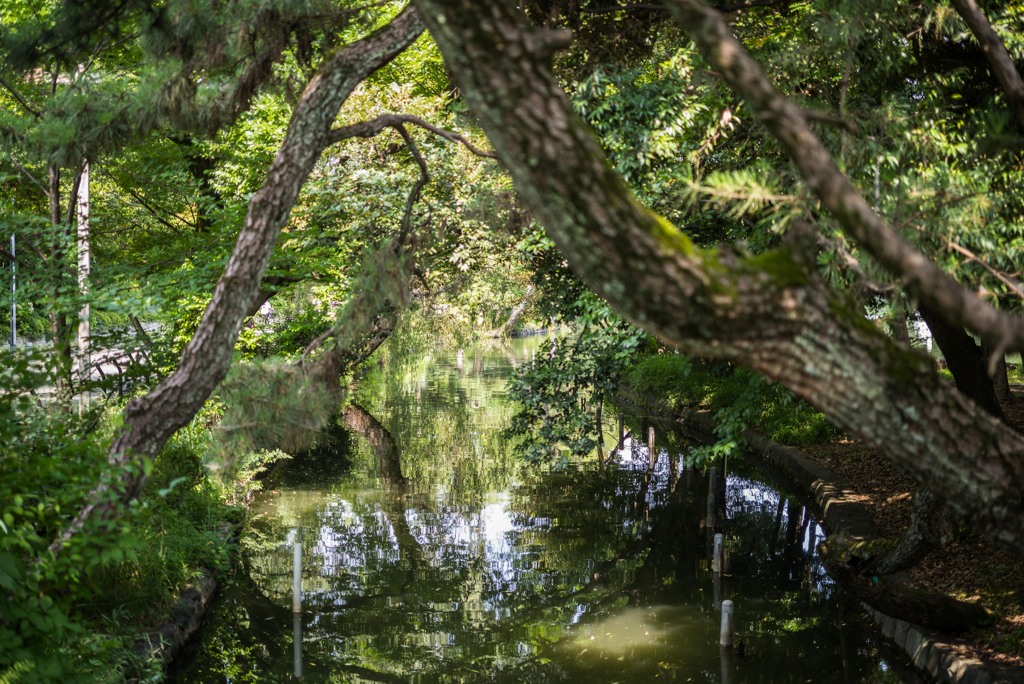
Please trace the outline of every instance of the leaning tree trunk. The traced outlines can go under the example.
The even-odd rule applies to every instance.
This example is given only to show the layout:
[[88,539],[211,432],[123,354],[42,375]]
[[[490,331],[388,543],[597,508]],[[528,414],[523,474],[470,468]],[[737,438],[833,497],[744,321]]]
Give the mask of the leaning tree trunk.
[[365,408],[354,402],[344,408],[341,415],[343,424],[349,429],[365,438],[378,456],[378,460],[381,476],[389,485],[402,486],[407,482],[402,473],[399,449],[394,439],[388,430],[371,414]]
[[501,326],[485,333],[483,337],[495,339],[507,337],[514,330],[520,319],[529,307],[534,298],[533,285],[528,285],[522,301],[515,307],[506,320]]
[[[295,107],[286,136],[261,188],[251,198],[242,231],[195,334],[187,346],[175,371],[146,395],[132,400],[124,410],[124,428],[110,447],[109,462],[120,474],[120,481],[102,483],[79,514],[50,548],[55,552],[94,515],[110,515],[121,503],[140,495],[145,479],[140,459],[155,456],[177,429],[188,423],[228,372],[239,329],[255,297],[278,236],[305,181],[321,153],[330,142],[330,130],[343,103],[359,83],[411,44],[423,30],[416,10],[409,6],[387,25],[375,33],[335,52],[311,79]],[[118,496],[109,495],[112,487]]]
[[[626,318],[686,352],[738,362],[781,383],[819,409],[842,428],[882,450],[897,465],[914,476],[982,532],[1024,552],[1024,439],[941,380],[928,357],[900,347],[863,318],[863,311],[815,277],[813,263],[790,246],[751,258],[723,250],[702,250],[666,220],[638,203],[604,156],[594,138],[574,112],[549,65],[553,53],[568,43],[568,34],[533,28],[511,2],[479,3],[469,0],[417,0],[426,22],[474,112],[512,176],[522,198],[581,277]],[[958,314],[993,323],[985,314],[973,309]]]
[[949,324],[940,314],[928,306],[922,305],[919,310],[941,351],[958,390],[994,416],[1002,419],[1003,413],[995,392],[993,382],[986,369],[986,363],[982,349],[962,327]]

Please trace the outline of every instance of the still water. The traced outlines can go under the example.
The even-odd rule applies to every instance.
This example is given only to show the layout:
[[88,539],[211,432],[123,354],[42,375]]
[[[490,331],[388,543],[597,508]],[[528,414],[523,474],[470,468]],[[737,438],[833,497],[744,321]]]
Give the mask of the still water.
[[[801,504],[739,466],[714,479],[716,525],[725,533],[730,564],[721,579],[709,572],[708,473],[681,466],[684,447],[659,434],[653,469],[646,444],[646,426],[627,416],[625,425],[645,440],[628,439],[616,450],[617,426],[607,438],[613,464],[603,469],[592,459],[557,470],[524,467],[501,433],[514,409],[504,393],[504,382],[515,365],[529,362],[541,339],[470,348],[463,357],[437,357],[373,372],[348,418],[360,435],[339,432],[334,441],[276,468],[256,502],[257,522],[242,540],[244,563],[213,608],[193,656],[176,678],[182,682],[289,682],[397,682],[556,682],[843,683],[900,681],[878,650],[862,614],[825,573],[814,549],[823,533]],[[737,649],[719,648],[720,604],[734,600]],[[301,614],[293,615],[293,548],[301,541]]]

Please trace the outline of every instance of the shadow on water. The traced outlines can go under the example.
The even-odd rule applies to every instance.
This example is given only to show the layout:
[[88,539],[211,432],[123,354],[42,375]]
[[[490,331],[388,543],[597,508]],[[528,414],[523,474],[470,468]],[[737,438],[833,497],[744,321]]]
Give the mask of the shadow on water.
[[[728,478],[682,466],[679,446],[666,441],[651,459],[646,445],[628,438],[613,452],[607,469],[587,460],[560,471],[523,468],[500,433],[513,410],[503,392],[512,365],[529,362],[536,340],[524,340],[507,347],[480,348],[376,377],[342,420],[360,437],[337,436],[333,457],[325,448],[277,468],[256,505],[257,521],[242,540],[244,564],[214,608],[194,657],[177,677],[180,682],[294,681],[337,682],[869,682],[900,681],[875,645],[861,613],[825,573],[815,550],[823,532],[804,507],[751,473],[733,467]],[[737,648],[721,649],[718,644],[721,601],[736,603]],[[302,611],[292,618],[293,544],[301,540]],[[726,532],[726,574],[709,571],[712,533]]]

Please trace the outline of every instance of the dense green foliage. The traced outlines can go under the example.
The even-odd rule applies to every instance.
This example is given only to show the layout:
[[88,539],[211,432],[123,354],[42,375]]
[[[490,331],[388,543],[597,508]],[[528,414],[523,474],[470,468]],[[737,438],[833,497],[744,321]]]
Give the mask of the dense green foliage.
[[[4,355],[0,399],[0,540],[0,683],[155,676],[151,664],[132,659],[132,640],[200,569],[225,566],[225,525],[237,523],[256,474],[271,461],[304,447],[332,420],[347,380],[366,375],[366,366],[324,388],[301,365],[326,332],[357,337],[360,327],[337,322],[380,277],[374,256],[396,242],[407,251],[396,331],[374,361],[394,363],[444,347],[454,349],[502,327],[517,306],[527,307],[519,327],[562,326],[509,388],[521,409],[508,420],[529,462],[548,461],[557,448],[579,456],[602,444],[602,413],[621,382],[715,414],[720,441],[693,454],[700,461],[742,448],[742,431],[755,424],[771,439],[804,445],[836,434],[822,417],[780,387],[730,365],[708,364],[662,349],[591,294],[519,201],[505,172],[464,145],[487,146],[430,37],[424,37],[361,85],[341,110],[338,127],[399,111],[462,135],[462,143],[413,125],[331,145],[319,159],[293,207],[234,351],[239,362],[218,397],[146,467],[150,481],[143,496],[114,520],[91,520],[56,556],[46,551],[84,505],[105,503],[116,495],[96,486],[119,478],[105,457],[128,394],[143,392],[171,372],[196,330],[248,210],[284,138],[302,90],[330,54],[392,18],[402,4],[338,0],[51,2],[5,1],[0,14],[0,328],[10,324],[8,236],[18,240],[18,321],[22,337],[45,342],[37,351]],[[1018,310],[1024,245],[1022,135],[966,25],[944,2],[814,1],[753,7],[730,13],[733,28],[779,87],[811,112],[816,129],[852,181],[909,241],[999,308]],[[575,43],[556,57],[556,68],[577,110],[635,195],[705,247],[731,241],[742,256],[779,246],[797,217],[818,225],[818,272],[863,308],[903,327],[914,305],[819,208],[772,137],[655,7],[616,12],[589,0],[525,2],[537,23],[574,28]],[[91,304],[92,348],[131,352],[126,372],[88,379],[73,363],[78,311]],[[90,163],[92,275],[85,289],[78,286],[74,206],[85,161]],[[1024,61],[1021,2],[988,2],[985,9],[1016,61]]]
[[166,618],[175,592],[186,585],[200,568],[218,569],[227,567],[226,535],[239,517],[227,504],[241,494],[237,484],[225,486],[207,478],[203,463],[207,415],[178,435],[156,461],[145,466],[151,474],[146,495],[117,520],[93,520],[70,540],[63,553],[53,554],[46,550],[66,524],[65,517],[96,498],[95,481],[113,476],[106,461],[106,446],[116,425],[116,412],[94,408],[82,416],[44,410],[28,392],[48,381],[31,370],[30,356],[4,354],[5,382],[0,394],[0,422],[3,448],[0,457],[0,584],[5,594],[0,634],[0,672],[12,682],[60,681],[113,682],[136,676],[151,678],[160,674],[159,665],[139,658],[134,645],[142,629]]
[[[556,452],[556,445],[563,445],[571,455],[587,455],[603,442],[601,415],[603,403],[610,399],[619,384],[623,372],[637,357],[647,338],[642,332],[620,320],[599,300],[587,294],[572,309],[571,328],[568,333],[552,339],[541,347],[541,353],[510,382],[509,391],[522,407],[511,420],[510,433],[528,438],[520,442],[519,449],[530,462],[549,462]],[[564,454],[558,453],[558,461],[564,461]]]

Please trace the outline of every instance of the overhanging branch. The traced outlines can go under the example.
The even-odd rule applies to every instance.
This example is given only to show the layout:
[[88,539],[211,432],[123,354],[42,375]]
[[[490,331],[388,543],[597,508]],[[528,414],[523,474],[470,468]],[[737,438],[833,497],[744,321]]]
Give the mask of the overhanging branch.
[[[850,298],[824,284],[799,250],[783,247],[763,255],[745,256],[728,249],[702,250],[669,222],[640,204],[607,160],[591,132],[575,114],[563,88],[547,62],[529,49],[534,28],[513,3],[479,3],[474,0],[416,0],[468,103],[515,182],[518,193],[575,270],[593,290],[630,321],[690,353],[737,362],[780,383],[821,410],[840,427],[880,449],[896,465],[914,476],[980,532],[1024,554],[1024,439],[962,395],[937,374],[933,359],[900,346],[866,319]],[[733,70],[739,47],[733,42],[724,62]],[[807,132],[800,110],[789,107],[776,115],[792,115]],[[688,27],[701,34],[708,26],[691,22]]]
[[1024,82],[1005,46],[987,18],[974,0],[950,0],[953,6],[966,23],[980,44],[983,52],[993,72],[1005,93],[1008,103],[1020,126],[1024,129]]
[[860,244],[887,270],[900,279],[910,293],[944,315],[950,322],[972,330],[998,351],[1024,350],[1024,319],[998,310],[969,291],[899,236],[855,189],[809,126],[804,110],[777,91],[759,64],[745,50],[735,37],[721,14],[702,0],[667,0],[667,4],[681,27],[693,38],[704,57],[719,70],[723,78],[745,101],[782,145],[810,188],[850,236]]

